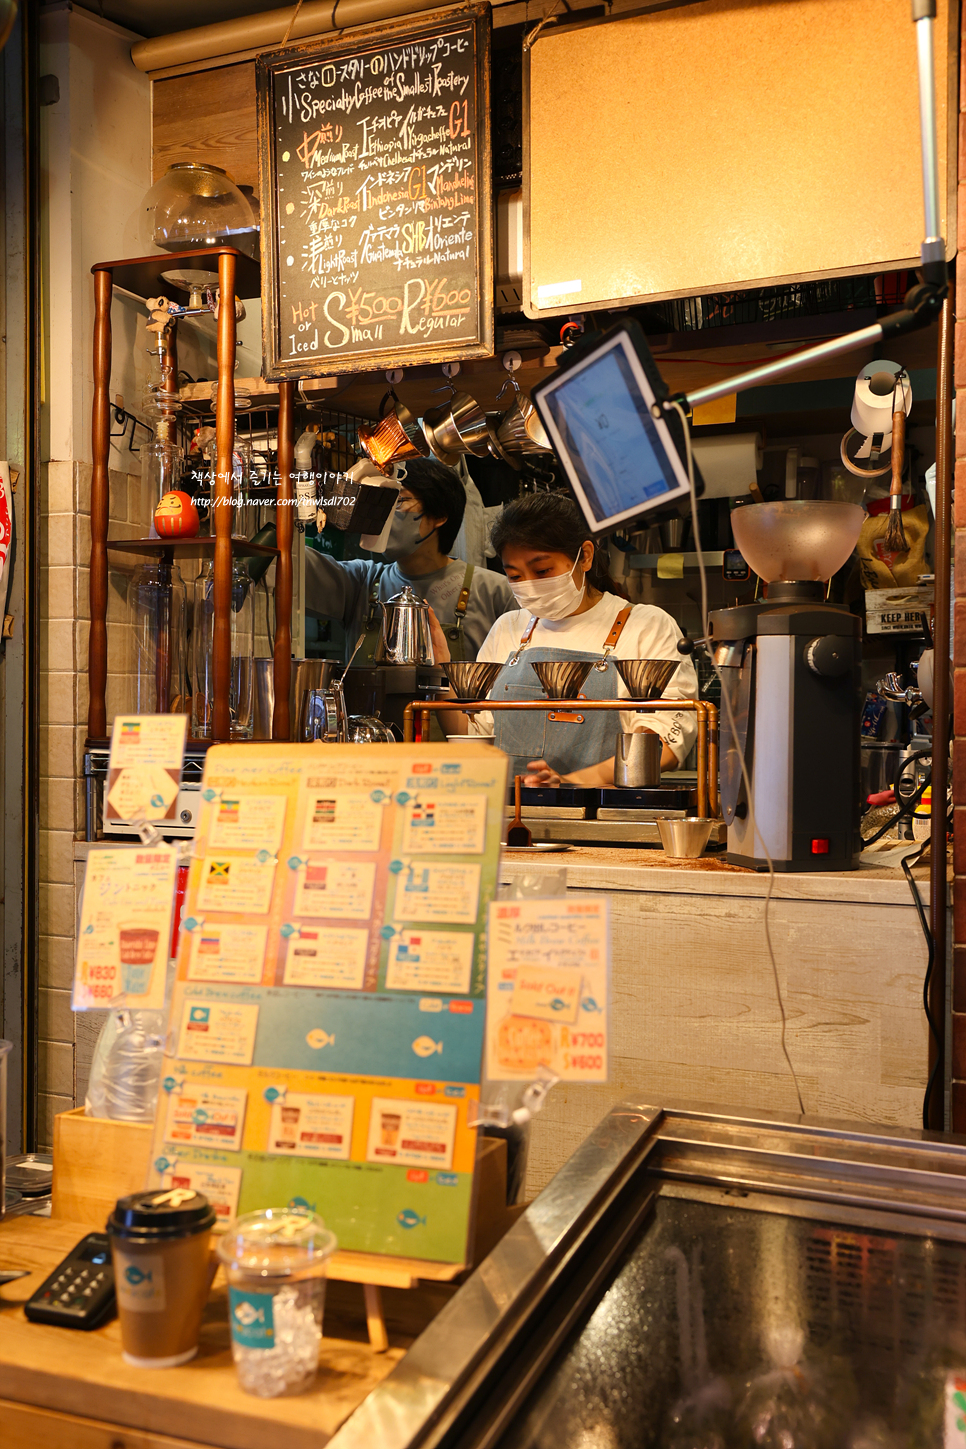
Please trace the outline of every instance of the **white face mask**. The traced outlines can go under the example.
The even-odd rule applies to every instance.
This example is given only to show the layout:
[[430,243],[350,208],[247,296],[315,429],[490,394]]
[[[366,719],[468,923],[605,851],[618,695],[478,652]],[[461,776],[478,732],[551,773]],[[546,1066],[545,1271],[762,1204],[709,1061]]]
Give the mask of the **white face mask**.
[[574,583],[573,574],[577,566],[578,558],[569,574],[531,581],[509,581],[511,589],[520,607],[545,620],[559,621],[574,613],[585,593],[586,579],[584,575],[579,587]]

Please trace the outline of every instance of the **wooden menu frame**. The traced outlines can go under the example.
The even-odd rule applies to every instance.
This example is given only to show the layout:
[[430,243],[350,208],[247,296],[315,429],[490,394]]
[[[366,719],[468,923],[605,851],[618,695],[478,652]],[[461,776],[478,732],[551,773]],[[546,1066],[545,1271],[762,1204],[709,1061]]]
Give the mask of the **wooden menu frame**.
[[[524,53],[524,309],[531,318],[644,303],[670,298],[917,266],[923,232],[915,35],[907,0],[676,0],[603,19],[546,27]],[[941,202],[948,257],[955,255],[957,239],[958,2],[940,0],[935,35]],[[883,136],[883,120],[896,128]]]
[[[327,38],[256,57],[256,90],[261,214],[263,375],[268,380],[333,375],[491,356],[493,352],[493,223],[490,100],[491,6],[479,2],[365,29],[355,29]],[[346,352],[317,352],[301,357],[281,356],[281,256],[279,242],[279,177],[274,132],[274,83],[277,73],[326,61],[345,61],[367,52],[432,39],[466,27],[469,21],[474,35],[473,77],[475,89],[475,168],[476,206],[475,295],[470,301],[474,324],[472,336],[446,342],[444,333],[431,334],[425,342],[396,343],[385,340],[370,346],[364,341]]]

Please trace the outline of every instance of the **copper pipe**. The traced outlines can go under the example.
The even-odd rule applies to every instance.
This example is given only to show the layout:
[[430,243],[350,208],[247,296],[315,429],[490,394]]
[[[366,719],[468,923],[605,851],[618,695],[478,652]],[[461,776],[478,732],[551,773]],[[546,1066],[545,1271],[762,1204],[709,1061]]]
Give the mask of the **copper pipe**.
[[[579,699],[580,711],[603,709],[659,711],[681,709],[694,711],[697,717],[698,731],[697,809],[701,818],[708,818],[707,812],[712,799],[717,805],[717,782],[709,779],[712,756],[711,740],[717,733],[717,709],[710,702],[701,700],[591,700]],[[429,735],[429,716],[432,711],[458,711],[469,714],[487,711],[522,711],[539,710],[552,711],[562,704],[579,702],[543,699],[532,701],[464,701],[451,699],[429,701],[412,701],[405,707],[403,724],[404,742],[414,743],[414,713],[419,709],[421,742],[427,742]],[[717,747],[715,742],[713,757],[716,763]]]
[[951,474],[953,454],[952,417],[954,318],[954,294],[952,281],[940,317],[937,360],[936,415],[936,519],[934,535],[935,613],[934,623],[933,722],[930,844],[930,924],[934,953],[928,996],[930,1011],[939,1033],[939,1044],[929,1032],[929,1073],[934,1085],[929,1097],[927,1127],[940,1131],[945,1130],[945,1071],[947,932],[947,807],[950,699],[949,684],[951,538]]
[[697,783],[697,813],[699,818],[703,819],[707,818],[708,802],[708,745],[707,712],[704,701],[695,701],[698,724],[698,733],[696,759]]
[[236,336],[235,305],[235,255],[226,251],[218,255],[219,291],[219,310],[217,336],[216,471],[212,496],[214,521],[213,642],[212,678],[213,682],[212,737],[215,742],[230,740],[231,622],[232,586],[232,496],[234,429],[234,379]]
[[93,464],[91,499],[91,547],[89,580],[90,618],[88,674],[89,678],[88,736],[100,739],[107,735],[106,711],[107,655],[106,620],[108,585],[107,542],[109,511],[110,397],[110,381],[112,357],[111,307],[114,278],[110,270],[99,270],[94,273],[95,305],[93,354],[94,384],[92,415],[92,442]]
[[709,766],[708,770],[709,790],[709,810],[712,818],[717,818],[720,810],[719,791],[719,726],[718,709],[712,702],[705,700],[708,717],[709,745]]
[[293,579],[292,548],[294,527],[292,502],[294,498],[292,471],[294,459],[294,381],[285,379],[279,383],[278,443],[278,475],[276,522],[276,540],[279,552],[276,564],[274,663],[274,706],[271,737],[276,740],[290,740],[291,734],[289,696],[291,676],[291,634]]

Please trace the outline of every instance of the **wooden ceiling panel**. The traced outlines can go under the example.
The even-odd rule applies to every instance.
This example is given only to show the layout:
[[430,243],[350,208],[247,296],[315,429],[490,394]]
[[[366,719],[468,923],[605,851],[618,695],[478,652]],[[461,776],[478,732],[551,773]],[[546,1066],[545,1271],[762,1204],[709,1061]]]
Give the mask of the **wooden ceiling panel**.
[[238,185],[258,186],[254,59],[244,62],[153,82],[153,176],[156,181],[174,162],[199,161],[224,168]]

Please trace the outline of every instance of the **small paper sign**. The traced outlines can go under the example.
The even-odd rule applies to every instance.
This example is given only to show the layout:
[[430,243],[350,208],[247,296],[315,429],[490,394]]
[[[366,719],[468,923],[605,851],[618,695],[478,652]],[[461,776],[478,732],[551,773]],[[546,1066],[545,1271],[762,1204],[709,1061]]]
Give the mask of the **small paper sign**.
[[187,716],[182,714],[119,716],[115,718],[112,731],[104,818],[108,820],[169,820],[175,817],[186,740]]
[[608,1013],[610,958],[609,904],[607,898],[581,895],[580,899],[554,898],[491,902],[489,909],[486,1051],[487,1075],[491,1080],[532,1079],[541,1071],[550,1071],[561,1080],[573,1082],[605,1082],[608,1078]]
[[167,964],[169,957],[177,864],[177,850],[163,844],[157,847],[129,846],[94,848],[88,856],[81,902],[72,1003],[73,1010],[104,1008],[112,1004],[154,1009],[163,1007]]

